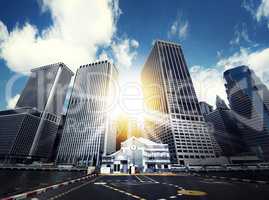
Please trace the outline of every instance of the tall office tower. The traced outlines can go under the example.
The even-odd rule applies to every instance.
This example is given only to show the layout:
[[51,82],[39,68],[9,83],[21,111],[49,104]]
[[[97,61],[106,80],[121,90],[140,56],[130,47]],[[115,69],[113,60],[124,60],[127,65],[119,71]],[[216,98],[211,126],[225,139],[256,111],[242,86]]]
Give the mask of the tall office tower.
[[[168,144],[172,163],[187,164],[198,164],[207,159],[208,160],[215,158],[212,141],[202,114],[199,105],[194,89],[192,81],[180,45],[171,42],[161,41],[156,41],[144,66],[142,73],[142,80],[145,103],[149,111],[149,115],[146,119],[150,121],[145,123],[147,127],[145,127],[150,139],[156,141],[161,140],[162,143]],[[152,128],[152,132],[148,130]]]
[[251,150],[256,153],[256,155],[265,160],[269,160],[269,92],[266,87],[255,74],[254,71],[250,70],[247,66],[240,66],[228,70],[224,72],[224,77],[226,81],[226,90],[231,109],[233,110],[233,113],[238,121],[242,124],[244,128],[242,130],[243,137],[246,143]]
[[73,74],[62,62],[33,69],[29,79],[17,103],[16,109],[0,112],[0,145],[3,149],[0,148],[0,153],[2,158],[15,161],[23,160],[26,158],[46,160],[50,158],[61,118],[61,114],[63,107],[65,98],[69,83]]
[[55,63],[57,64],[47,65],[42,67],[36,68],[31,70],[31,73],[27,83],[16,105],[16,108],[28,107],[35,108],[41,112],[46,109],[46,112],[57,115],[62,114],[63,108],[64,103],[68,87],[72,76],[73,76],[73,72],[63,63]]
[[[107,150],[111,151],[112,146],[115,146],[116,134],[109,129],[110,125],[110,114],[113,107],[113,100],[116,95],[116,91],[118,72],[114,65],[107,61],[103,61],[81,66],[77,71],[71,96],[67,112],[65,127],[64,128],[57,157],[57,162],[60,163],[73,164],[83,166],[100,166],[100,159],[102,155],[108,153]],[[115,134],[112,140],[111,134]]]
[[218,95],[216,98],[216,109],[213,111],[209,113],[204,115],[205,119],[208,123],[210,128],[209,129],[210,133],[211,133],[215,140],[217,145],[214,145],[216,154],[218,155],[229,156],[233,156],[240,155],[240,154],[248,152],[247,148],[243,141],[242,137],[240,133],[240,128],[232,112],[225,103]]
[[[216,140],[214,133],[214,126],[213,128],[212,124],[207,123],[208,127],[208,128],[212,142],[214,151],[216,156],[218,157],[218,156],[222,155],[222,151],[220,147],[220,146]],[[205,118],[206,120],[206,116],[213,112],[213,106],[212,106],[209,104],[205,102],[199,102],[199,104],[201,111],[202,114]]]
[[217,95],[216,98],[216,108],[220,109],[227,110],[229,109],[224,100],[222,99]]
[[202,114],[205,115],[206,115],[213,111],[213,106],[212,106],[205,102],[199,102],[200,107],[201,111]]

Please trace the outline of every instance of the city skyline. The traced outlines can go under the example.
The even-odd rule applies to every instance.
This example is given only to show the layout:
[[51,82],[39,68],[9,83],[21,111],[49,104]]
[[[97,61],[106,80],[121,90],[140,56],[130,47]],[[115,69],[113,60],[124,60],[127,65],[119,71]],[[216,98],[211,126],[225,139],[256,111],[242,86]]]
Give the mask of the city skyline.
[[[0,13],[1,24],[0,45],[1,50],[0,63],[2,72],[0,76],[1,81],[0,88],[0,110],[5,110],[8,106],[15,105],[27,77],[23,76],[16,82],[10,95],[6,95],[5,90],[8,81],[18,73],[25,72],[36,66],[40,66],[46,63],[51,63],[63,61],[74,70],[82,63],[92,62],[107,55],[120,67],[122,85],[129,83],[139,83],[139,74],[147,54],[152,46],[153,40],[158,39],[170,40],[182,44],[199,101],[206,101],[213,105],[215,100],[215,95],[218,95],[227,102],[225,90],[221,73],[232,65],[247,64],[256,71],[259,77],[268,85],[268,81],[266,77],[268,60],[268,32],[267,23],[268,15],[263,11],[266,5],[266,1],[257,1],[245,0],[236,2],[232,1],[219,2],[209,1],[205,3],[189,1],[172,1],[168,4],[154,1],[140,2],[143,6],[138,10],[140,15],[136,15],[132,10],[138,6],[132,1],[113,1],[113,6],[105,1],[92,2],[88,7],[95,8],[97,12],[91,12],[98,17],[99,8],[101,13],[108,11],[100,19],[100,24],[105,24],[104,28],[96,25],[95,29],[84,25],[84,29],[70,21],[71,17],[83,22],[92,20],[88,14],[81,16],[76,13],[83,13],[80,1],[73,5],[73,14],[68,15],[68,6],[72,6],[72,3],[62,5],[60,1],[54,4],[45,0],[37,2],[28,0],[23,7],[19,3],[3,2],[3,7],[10,8]],[[155,22],[156,14],[147,15],[146,11],[151,5],[153,10],[158,10],[162,17],[161,21]],[[71,53],[72,47],[74,51],[82,55],[74,61]],[[50,45],[52,49],[58,50],[58,54],[53,51],[45,53],[46,45]],[[39,59],[34,59],[35,56],[29,57],[34,52],[40,52]],[[144,32],[138,27],[148,27],[151,31]],[[199,10],[205,10],[203,16],[199,16]],[[20,38],[24,37],[28,38],[22,44]],[[88,41],[80,49],[80,44],[86,40]],[[64,35],[59,34],[56,30],[64,31]],[[21,51],[25,45],[29,47],[25,51]],[[211,85],[210,94],[208,92],[208,85]],[[214,19],[222,19],[222,24]],[[15,49],[14,56],[9,53]],[[103,33],[96,36],[97,31]],[[62,15],[64,21],[59,21]],[[90,52],[85,54],[85,48]],[[10,9],[11,15],[6,14]],[[231,14],[226,18],[227,12]],[[47,30],[49,35],[44,35]],[[208,19],[211,23],[205,23]],[[50,28],[55,31],[49,32]]]
[[[151,49],[149,55],[145,60],[142,70],[135,71],[132,65],[136,59],[142,60],[143,55],[138,55],[136,51],[140,45],[138,41],[130,38],[123,41],[129,49],[122,48],[113,38],[117,32],[112,30],[112,41],[107,44],[106,51],[102,50],[93,57],[94,61],[89,64],[76,66],[84,56],[82,51],[78,60],[72,63],[70,59],[62,56],[62,52],[54,52],[53,58],[65,58],[68,64],[65,71],[69,73],[75,72],[76,76],[67,87],[60,87],[54,89],[50,80],[57,79],[57,68],[47,67],[51,69],[46,73],[47,66],[31,70],[32,74],[23,90],[17,94],[14,103],[15,109],[28,108],[36,109],[40,112],[67,115],[63,123],[63,133],[59,139],[60,145],[59,151],[64,154],[60,160],[64,160],[68,162],[80,162],[88,164],[98,162],[99,156],[108,152],[113,152],[114,146],[119,147],[119,141],[107,146],[107,141],[114,141],[114,137],[124,138],[124,133],[117,134],[128,128],[127,139],[133,131],[140,136],[156,141],[169,144],[169,149],[171,156],[171,161],[177,163],[194,162],[204,158],[213,158],[217,155],[222,155],[221,151],[225,148],[225,144],[219,145],[222,141],[215,139],[225,133],[225,123],[220,115],[227,115],[227,120],[231,120],[237,114],[237,118],[244,118],[244,113],[237,113],[237,108],[233,105],[236,98],[240,96],[230,93],[237,88],[230,87],[228,72],[236,72],[244,62],[253,72],[253,79],[261,85],[259,95],[267,95],[266,79],[267,72],[257,62],[249,63],[245,56],[241,59],[236,56],[225,61],[218,61],[225,67],[221,70],[219,64],[216,69],[210,68],[205,69],[206,73],[219,70],[214,76],[196,73],[200,70],[198,66],[188,67],[188,58],[185,59],[185,40],[188,32],[182,33],[180,29],[180,21],[175,21],[172,25],[166,40],[161,40],[154,37],[148,45]],[[101,67],[104,63],[113,66],[117,74],[106,86],[98,80],[99,68],[94,69],[95,65]],[[81,143],[78,139],[82,136],[76,128],[73,130],[74,119],[84,126],[89,132],[88,140],[94,143],[90,145],[85,143],[83,148],[69,149],[70,141],[74,139],[73,146]],[[5,88],[5,95],[11,97],[15,87],[28,73],[27,68],[14,70],[17,72],[8,81]],[[18,28],[9,34],[2,22],[1,27],[2,35],[1,46],[2,59],[7,59],[3,56],[7,51],[7,45],[18,31],[24,31]],[[108,3],[106,9],[110,10],[112,18],[111,24],[116,26],[122,14],[117,0]],[[38,5],[52,14],[56,11],[50,10],[56,5],[43,1]],[[54,23],[46,34],[50,37],[60,34]],[[255,5],[251,2],[243,1],[240,6],[250,12],[250,6],[253,12]],[[34,42],[39,49],[39,42],[45,43],[48,38],[43,35]],[[53,97],[49,97],[50,90],[61,90],[63,93]],[[217,98],[213,102],[200,96],[202,90],[207,89],[206,98]],[[205,119],[213,122],[215,128],[212,133]],[[34,142],[34,147],[42,127],[42,122],[37,131]],[[258,106],[258,112],[265,112],[261,117],[267,117],[267,110],[261,111],[262,106]],[[251,128],[263,127],[254,120]],[[93,155],[87,154],[85,149],[89,149],[92,145],[97,147],[90,150]],[[267,96],[263,101],[262,97],[259,105],[267,105]],[[213,116],[214,112],[220,118],[215,121],[208,116]],[[198,141],[206,144],[196,144],[196,134],[202,137]],[[57,103],[47,106],[44,102],[53,100]],[[175,31],[180,35],[181,41],[173,37]],[[217,77],[221,82],[212,83],[208,82]],[[230,45],[240,42],[240,37],[236,40],[230,41]],[[66,30],[63,36],[76,32]],[[223,88],[215,94],[215,86]],[[127,65],[123,67],[120,59],[125,60]],[[245,130],[238,128],[241,134],[247,134]],[[177,19],[181,21],[185,17],[180,14]],[[184,138],[188,131],[187,147]],[[94,137],[95,133],[100,132],[101,137]],[[224,99],[220,92],[228,93]],[[68,148],[74,155],[66,154]],[[104,107],[100,106],[105,102],[110,102]],[[126,60],[125,53],[132,57]],[[103,71],[102,76],[111,76]],[[65,5],[79,6],[79,4],[63,4]],[[67,28],[62,24],[58,24],[61,28]],[[253,60],[257,60],[255,56],[249,56]],[[245,126],[247,122],[241,122],[241,126]],[[227,134],[233,135],[233,129]],[[242,91],[247,91],[242,84]],[[78,137],[71,136],[78,132]],[[266,64],[266,60],[262,60],[262,64]],[[101,92],[96,90],[102,86]],[[188,23],[184,25],[187,31]],[[98,113],[92,113],[96,108]],[[241,36],[247,37],[246,32]],[[102,4],[95,4],[99,6],[106,6]],[[35,84],[42,87],[35,88]],[[124,124],[128,119],[128,126]],[[38,62],[43,61],[41,56]],[[70,78],[64,81],[69,83]],[[263,148],[258,145],[254,148]],[[188,142],[191,137],[192,144]],[[118,47],[119,53],[115,54]],[[68,88],[67,99],[65,96]],[[262,3],[258,8],[262,9]],[[13,113],[12,108],[8,112]],[[66,146],[64,151],[62,145]],[[201,88],[202,84],[206,88]],[[193,138],[192,130],[195,134]],[[97,138],[97,142],[92,138]],[[85,153],[81,156],[81,151]],[[103,88],[106,92],[102,93]],[[220,130],[215,129],[219,126]],[[88,102],[89,98],[93,99]],[[246,105],[247,109],[251,109]],[[98,125],[102,120],[102,124]]]
[[104,0],[0,0],[0,200],[23,199],[73,200],[78,199],[128,199],[153,200],[182,199],[225,200],[250,199],[265,200],[269,198],[269,0]]

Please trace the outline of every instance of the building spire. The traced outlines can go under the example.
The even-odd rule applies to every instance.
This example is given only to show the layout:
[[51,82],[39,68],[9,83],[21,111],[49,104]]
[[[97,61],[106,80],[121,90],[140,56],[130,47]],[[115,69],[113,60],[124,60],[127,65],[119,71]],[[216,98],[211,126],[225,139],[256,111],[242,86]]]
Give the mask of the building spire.
[[216,107],[217,109],[221,109],[225,110],[229,109],[224,100],[222,99],[217,95],[216,96]]

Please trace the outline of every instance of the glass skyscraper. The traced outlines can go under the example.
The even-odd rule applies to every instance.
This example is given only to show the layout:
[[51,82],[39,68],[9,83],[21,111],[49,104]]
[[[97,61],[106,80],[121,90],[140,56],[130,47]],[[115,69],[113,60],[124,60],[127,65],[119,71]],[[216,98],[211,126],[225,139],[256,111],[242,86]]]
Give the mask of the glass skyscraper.
[[145,128],[147,134],[150,139],[158,142],[160,141],[165,144],[168,144],[172,163],[181,164],[201,164],[207,157],[207,160],[214,159],[215,155],[212,143],[212,139],[210,135],[202,114],[200,108],[182,50],[180,45],[175,43],[163,41],[156,41],[145,63],[142,73],[142,82],[145,102],[148,110],[148,113],[146,117]]
[[241,124],[243,126],[241,131],[245,142],[252,152],[256,153],[256,155],[265,160],[269,160],[269,92],[267,88],[255,74],[253,70],[250,69],[246,66],[240,66],[228,70],[224,72],[224,77],[227,83],[225,84],[229,102],[234,115]]
[[237,121],[233,114],[233,113],[228,107],[224,101],[218,95],[216,98],[216,109],[210,113],[204,114],[205,118],[205,119],[208,123],[210,128],[210,132],[216,141],[215,150],[215,151],[218,155],[229,156],[237,156],[243,153],[247,153],[248,151],[246,146],[243,141]]
[[112,149],[115,151],[116,141],[116,132],[110,129],[111,125],[110,116],[111,109],[113,109],[113,99],[116,95],[116,91],[118,72],[114,65],[107,61],[103,61],[81,66],[77,71],[67,112],[66,121],[61,140],[57,157],[57,163],[73,164],[83,166],[99,166],[101,157],[104,154],[111,153]]
[[74,73],[63,63],[57,63],[33,69],[26,85],[18,101],[15,109],[0,112],[0,159],[3,159],[13,161],[22,161],[26,159],[31,159],[38,160],[42,159],[48,160],[51,156],[52,150],[58,130],[65,99],[69,83]]
[[[63,63],[57,63],[48,65],[41,67],[32,69],[30,76],[26,85],[20,96],[15,108],[20,108],[27,107],[34,108],[40,111],[44,111],[46,108],[46,112],[57,115],[62,114],[63,110],[64,103],[68,87],[71,79],[74,73]],[[53,84],[55,86],[53,89]]]

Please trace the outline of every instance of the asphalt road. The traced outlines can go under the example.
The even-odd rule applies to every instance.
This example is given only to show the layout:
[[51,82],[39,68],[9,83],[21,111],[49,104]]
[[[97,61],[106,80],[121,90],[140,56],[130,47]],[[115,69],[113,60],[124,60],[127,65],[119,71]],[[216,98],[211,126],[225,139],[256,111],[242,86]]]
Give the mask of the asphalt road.
[[99,200],[108,199],[112,200],[127,199],[146,199],[148,200],[153,199],[157,200],[174,199],[190,199],[198,200],[196,199],[208,200],[206,199],[215,200],[237,200],[241,199],[248,200],[269,200],[269,185],[249,183],[233,182],[214,179],[210,179],[181,174],[182,175],[170,176],[129,175],[123,176],[118,175],[114,176],[99,176],[93,179],[70,185],[54,190],[49,191],[31,199],[57,200],[55,199],[64,200],[73,200],[84,199]]
[[6,170],[0,169],[0,199],[4,197],[13,195],[21,193],[40,188],[59,183],[66,181],[70,179],[73,179],[87,175],[86,174],[86,172],[80,172],[58,171],[51,171],[29,170]]

